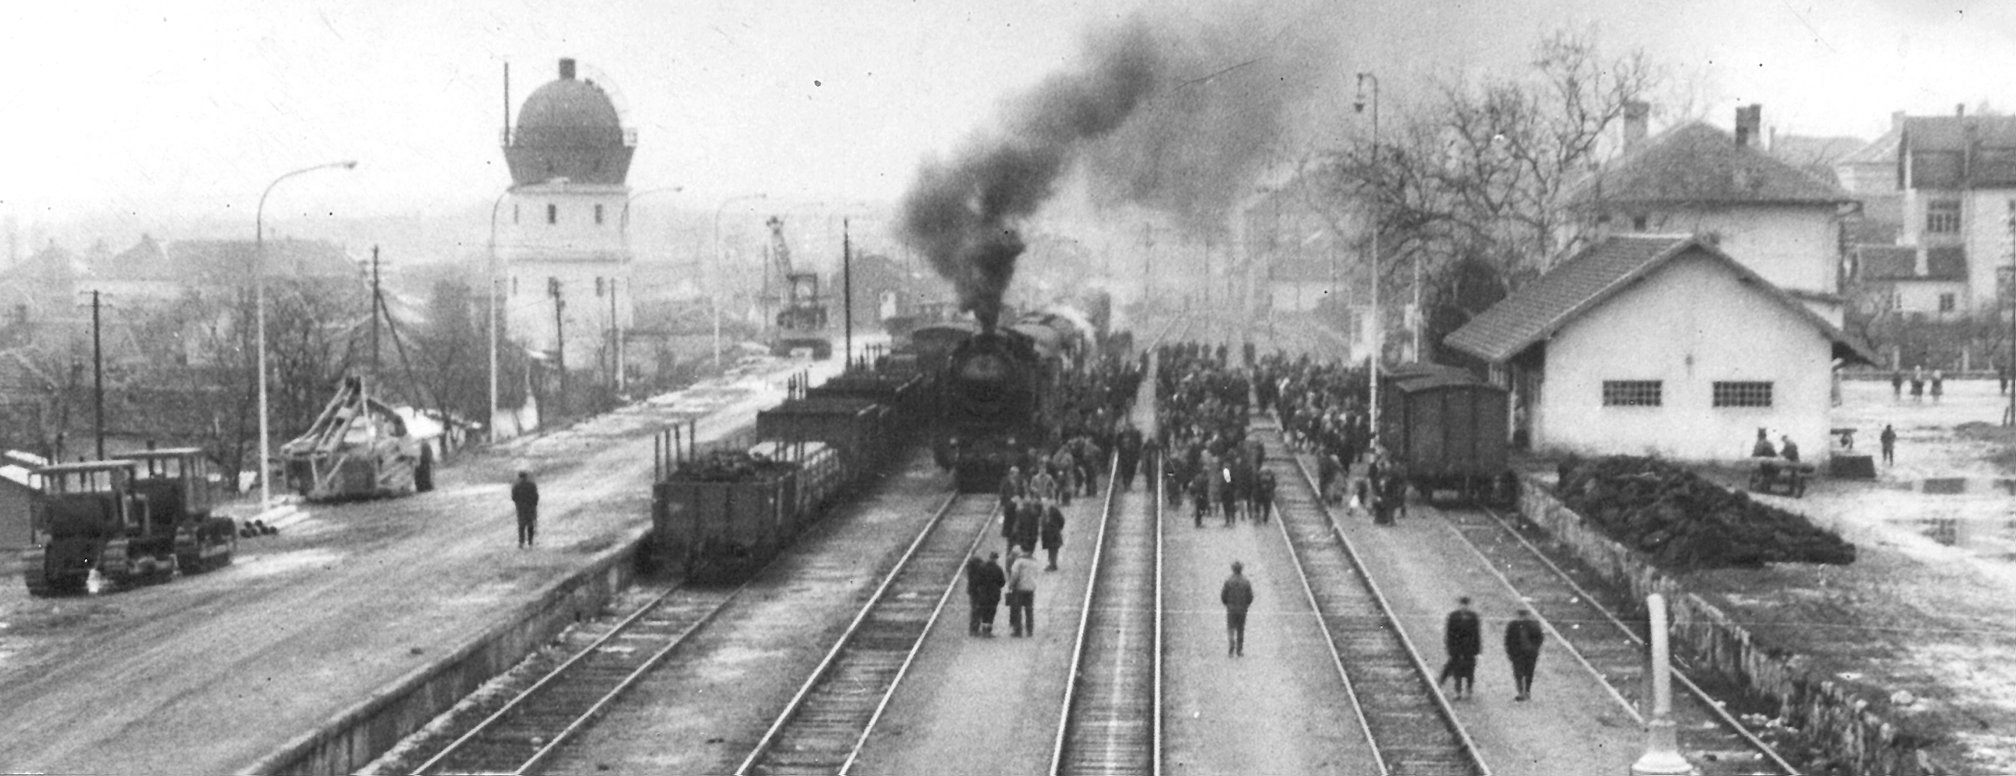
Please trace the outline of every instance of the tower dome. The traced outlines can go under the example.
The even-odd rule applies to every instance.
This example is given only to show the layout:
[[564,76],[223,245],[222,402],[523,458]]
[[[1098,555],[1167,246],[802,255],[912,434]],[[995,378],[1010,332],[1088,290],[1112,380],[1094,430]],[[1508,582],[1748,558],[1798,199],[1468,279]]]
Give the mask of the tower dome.
[[515,185],[535,184],[563,178],[572,183],[623,185],[635,146],[634,135],[623,128],[616,106],[602,86],[576,77],[574,59],[560,59],[559,79],[541,86],[525,98],[514,129],[506,139],[505,152]]

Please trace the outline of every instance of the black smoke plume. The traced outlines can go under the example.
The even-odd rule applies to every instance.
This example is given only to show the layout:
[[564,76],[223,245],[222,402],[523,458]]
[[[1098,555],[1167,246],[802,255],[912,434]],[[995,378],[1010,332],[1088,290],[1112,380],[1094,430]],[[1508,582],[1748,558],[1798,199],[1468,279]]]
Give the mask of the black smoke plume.
[[1092,41],[1089,66],[1081,72],[1055,75],[1012,104],[1002,129],[976,135],[958,158],[948,163],[926,162],[902,205],[904,240],[927,256],[936,271],[955,286],[962,308],[973,312],[984,328],[994,328],[1023,243],[1017,231],[1020,224],[1055,193],[1056,185],[1085,145],[1122,125],[1159,81],[1163,65],[1146,25],[1137,20],[1114,33]]

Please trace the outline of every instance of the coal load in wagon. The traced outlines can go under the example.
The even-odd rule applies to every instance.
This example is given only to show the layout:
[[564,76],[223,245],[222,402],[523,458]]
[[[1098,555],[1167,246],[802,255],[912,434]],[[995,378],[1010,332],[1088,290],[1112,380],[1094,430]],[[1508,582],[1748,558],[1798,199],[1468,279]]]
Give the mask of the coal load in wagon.
[[1753,500],[1747,494],[1723,488],[1673,464],[1655,458],[1618,456],[1593,459],[1571,459],[1562,463],[1556,493],[1562,501],[1613,539],[1651,557],[1656,566],[1675,571],[1736,567],[1758,567],[1768,563],[1806,563],[1847,564],[1855,561],[1856,548],[1834,533],[1815,526],[1800,515]]
[[684,463],[654,487],[654,558],[669,571],[693,579],[729,579],[755,570],[788,544],[797,532],[796,512],[799,463],[767,460],[741,452],[721,451]]

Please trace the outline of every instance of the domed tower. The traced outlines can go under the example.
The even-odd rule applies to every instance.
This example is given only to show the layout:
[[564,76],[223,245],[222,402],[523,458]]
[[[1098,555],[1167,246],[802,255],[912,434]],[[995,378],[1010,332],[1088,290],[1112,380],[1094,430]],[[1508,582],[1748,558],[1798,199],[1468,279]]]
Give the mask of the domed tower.
[[498,206],[495,247],[504,277],[505,306],[511,336],[564,359],[569,372],[610,371],[620,355],[617,333],[631,324],[631,257],[623,231],[623,210],[631,193],[625,178],[635,150],[635,131],[624,127],[617,106],[603,85],[577,77],[574,59],[560,59],[558,79],[538,87],[522,103],[515,126],[505,133],[502,146],[513,180]]

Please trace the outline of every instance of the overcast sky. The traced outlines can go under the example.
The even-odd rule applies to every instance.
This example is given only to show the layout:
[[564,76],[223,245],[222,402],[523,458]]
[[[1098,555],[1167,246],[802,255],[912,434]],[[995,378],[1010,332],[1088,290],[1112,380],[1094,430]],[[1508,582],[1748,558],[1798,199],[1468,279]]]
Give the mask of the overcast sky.
[[[317,2],[310,0],[177,0],[127,2],[8,2],[0,12],[0,211],[32,224],[110,210],[248,220],[262,190],[276,175],[308,164],[355,158],[359,168],[293,181],[275,194],[267,215],[406,213],[488,200],[508,182],[496,141],[503,114],[502,66],[510,62],[513,103],[555,76],[558,57],[577,57],[585,73],[615,87],[640,140],[630,182],[635,187],[684,186],[687,206],[706,211],[727,196],[756,191],[811,199],[888,200],[900,195],[924,156],[944,153],[993,116],[1002,99],[1073,63],[1084,31],[1123,15],[1126,3],[1064,0],[781,0],[773,3],[582,0]],[[1146,3],[1153,14],[1176,20],[1237,18],[1259,27],[1327,23],[1343,29],[1338,82],[1357,69],[1377,69],[1397,104],[1425,74],[1486,73],[1512,67],[1548,29],[1593,25],[1607,49],[1642,47],[1694,89],[1710,121],[1727,127],[1735,104],[1763,102],[1766,124],[1785,132],[1874,136],[1886,128],[1891,110],[1948,114],[1956,102],[2016,109],[2016,2],[1913,0],[1488,0],[1336,1],[1316,4]],[[1303,110],[1310,121],[1353,121],[1345,90],[1316,96]]]

